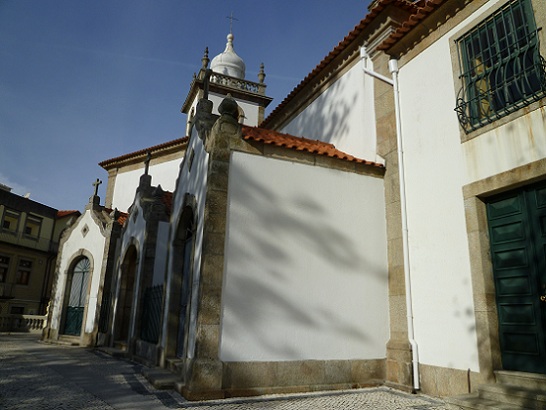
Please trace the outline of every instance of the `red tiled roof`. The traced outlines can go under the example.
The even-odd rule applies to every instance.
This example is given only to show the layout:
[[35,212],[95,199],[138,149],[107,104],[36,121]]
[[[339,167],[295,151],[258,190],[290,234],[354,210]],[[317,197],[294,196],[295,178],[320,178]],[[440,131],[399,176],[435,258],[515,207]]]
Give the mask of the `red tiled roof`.
[[[116,221],[121,225],[124,225],[129,215],[128,213],[124,212],[118,210],[119,215]],[[105,207],[103,210],[108,214],[111,214],[114,210],[110,208]]]
[[336,149],[334,145],[329,143],[281,133],[274,131],[256,127],[242,126],[242,138],[247,141],[251,140],[269,145],[291,149],[298,151],[302,151],[314,154],[321,155],[346,161],[360,163],[377,167],[384,168],[384,165],[358,158]]
[[268,116],[260,125],[260,127],[266,127],[272,118],[278,114],[303,88],[319,75],[322,70],[348,47],[354,39],[358,37],[362,32],[388,5],[393,4],[408,11],[418,11],[417,5],[408,0],[378,0],[369,12],[345,37],[294,89],[287,96]]
[[415,27],[448,0],[420,0],[417,4],[419,8],[416,13],[411,15],[403,24],[381,43],[378,47],[379,50],[388,50]]
[[62,218],[71,215],[81,215],[80,211],[76,210],[58,210],[57,213],[57,218]]
[[159,151],[172,147],[186,143],[190,137],[185,137],[181,138],[170,141],[147,148],[123,155],[102,161],[98,165],[104,168],[114,163],[141,156],[146,154],[149,152],[153,153]]

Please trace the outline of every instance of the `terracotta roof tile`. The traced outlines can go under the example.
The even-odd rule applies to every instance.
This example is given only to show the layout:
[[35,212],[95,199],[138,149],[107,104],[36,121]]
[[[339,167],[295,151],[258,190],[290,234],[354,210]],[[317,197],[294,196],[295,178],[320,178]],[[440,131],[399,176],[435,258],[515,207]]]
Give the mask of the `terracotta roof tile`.
[[146,154],[149,152],[153,153],[159,151],[172,147],[186,143],[189,139],[189,137],[183,137],[147,148],[126,154],[99,162],[98,165],[104,168],[114,163],[141,156]]
[[384,165],[358,158],[339,150],[332,144],[316,140],[309,139],[281,133],[274,131],[256,127],[242,126],[242,136],[244,140],[249,141],[249,140],[263,143],[269,145],[291,149],[329,157],[351,162],[354,162],[381,168],[384,168]]
[[349,46],[353,40],[359,36],[364,30],[388,5],[393,4],[406,10],[414,12],[418,10],[416,4],[410,0],[378,0],[366,16],[347,34],[343,40],[339,42],[329,54],[310,72],[266,118],[260,125],[262,127],[267,127],[269,122],[274,117],[309,83],[318,76],[323,69]]
[[414,28],[442,5],[448,1],[446,0],[425,0],[418,3],[419,8],[413,15],[388,37],[378,46],[378,50],[388,50]]
[[[121,225],[123,226],[128,218],[129,214],[118,210],[119,215],[116,221],[117,222]],[[110,215],[114,210],[110,208],[105,207],[103,210],[105,212]]]
[[80,211],[76,210],[58,210],[57,213],[57,218],[62,218],[71,215],[81,215]]

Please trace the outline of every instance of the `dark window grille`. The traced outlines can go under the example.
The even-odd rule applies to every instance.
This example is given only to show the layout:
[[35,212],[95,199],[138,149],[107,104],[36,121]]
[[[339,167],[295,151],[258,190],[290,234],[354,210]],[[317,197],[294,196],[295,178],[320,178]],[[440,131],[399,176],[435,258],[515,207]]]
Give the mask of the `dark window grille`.
[[143,306],[141,328],[141,339],[147,342],[156,343],[159,341],[159,334],[161,321],[161,317],[163,293],[163,285],[156,285],[158,286],[149,287],[145,289],[143,297]]
[[460,68],[464,86],[459,92],[455,109],[459,120],[466,132],[472,131],[536,101],[544,97],[546,89],[546,65],[544,59],[540,56],[537,30],[531,5],[529,0],[515,0],[510,2],[463,37],[458,42]]

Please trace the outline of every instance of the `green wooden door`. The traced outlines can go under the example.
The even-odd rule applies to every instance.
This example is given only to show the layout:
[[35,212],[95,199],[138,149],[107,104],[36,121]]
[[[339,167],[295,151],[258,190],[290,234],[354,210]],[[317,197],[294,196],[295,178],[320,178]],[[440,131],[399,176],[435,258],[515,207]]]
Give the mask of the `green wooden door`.
[[537,373],[546,373],[546,302],[541,302],[541,296],[546,295],[546,185],[531,187],[497,197],[488,202],[487,209],[491,247],[491,255],[495,283],[499,325],[499,336],[504,369]]
[[71,274],[71,279],[69,285],[69,292],[67,304],[65,311],[65,319],[63,333],[69,335],[80,335],[82,326],[89,279],[90,265],[90,261],[86,258],[82,258],[75,266]]

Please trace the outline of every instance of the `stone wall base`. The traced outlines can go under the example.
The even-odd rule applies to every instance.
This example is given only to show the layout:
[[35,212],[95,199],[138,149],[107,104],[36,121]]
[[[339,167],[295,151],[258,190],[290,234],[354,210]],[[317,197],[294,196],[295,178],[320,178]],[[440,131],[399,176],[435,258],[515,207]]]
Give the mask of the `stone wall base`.
[[[220,388],[204,389],[205,384],[188,382],[180,392],[189,400],[200,400],[233,397],[254,396],[268,394],[310,392],[316,391],[349,389],[382,385],[385,379],[385,359],[374,359],[372,360],[315,360],[280,362],[216,362],[221,365],[222,376]],[[209,377],[216,379],[213,375],[209,373]],[[211,366],[207,366],[208,370],[212,370]],[[197,371],[194,364],[193,372]]]
[[158,365],[160,352],[158,346],[155,344],[151,343],[138,339],[136,339],[134,343],[134,355],[136,360],[145,364],[152,367]]
[[487,382],[487,377],[477,372],[473,372],[469,370],[463,370],[419,364],[420,376],[421,392],[430,395],[440,397],[446,397],[469,393],[475,391],[478,386]]
[[412,373],[412,357],[411,346],[408,340],[395,340],[391,339],[387,344],[386,377],[386,385],[401,390],[410,392],[413,390]]

